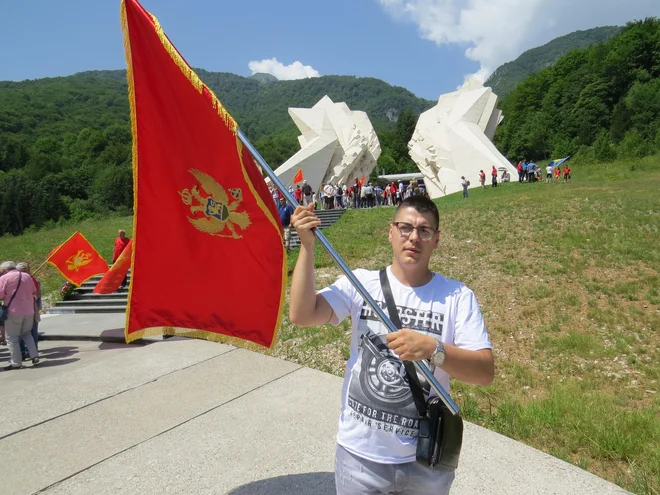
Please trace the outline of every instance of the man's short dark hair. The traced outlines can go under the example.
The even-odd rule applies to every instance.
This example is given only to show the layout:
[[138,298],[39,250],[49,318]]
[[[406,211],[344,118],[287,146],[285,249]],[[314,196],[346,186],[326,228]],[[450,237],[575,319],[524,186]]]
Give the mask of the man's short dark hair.
[[394,219],[401,209],[406,208],[413,208],[420,213],[431,213],[435,221],[435,229],[439,229],[439,213],[436,204],[430,199],[424,196],[418,195],[414,196],[411,196],[403,200],[398,206],[395,212]]

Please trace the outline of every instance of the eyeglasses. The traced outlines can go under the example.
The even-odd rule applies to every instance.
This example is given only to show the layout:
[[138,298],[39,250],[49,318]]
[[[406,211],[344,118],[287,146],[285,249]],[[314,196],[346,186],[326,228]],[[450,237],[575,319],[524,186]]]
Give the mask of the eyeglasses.
[[409,223],[403,222],[393,222],[392,225],[394,225],[398,231],[401,236],[406,237],[410,236],[412,234],[413,230],[417,230],[418,235],[421,240],[426,241],[431,240],[434,234],[438,231],[425,226],[419,227],[415,227]]

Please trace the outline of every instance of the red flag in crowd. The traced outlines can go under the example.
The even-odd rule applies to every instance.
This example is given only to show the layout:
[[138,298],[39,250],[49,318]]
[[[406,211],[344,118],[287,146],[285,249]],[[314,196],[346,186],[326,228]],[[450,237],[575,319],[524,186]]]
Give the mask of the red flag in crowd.
[[359,180],[359,184],[361,188],[362,187],[366,179],[366,176],[364,176]]
[[126,331],[127,342],[153,334],[176,334],[178,328],[183,335],[227,342],[227,336],[243,341],[248,340],[267,347],[274,345],[281,320],[285,293],[287,266],[281,226],[276,207],[261,174],[252,157],[237,137],[237,124],[210,89],[201,81],[163,32],[157,20],[135,0],[123,0],[121,10],[126,49],[128,82],[133,134],[133,162],[135,182],[135,222],[130,294]]
[[120,286],[127,275],[129,269],[131,264],[133,240],[131,239],[122,252],[104,276],[98,283],[92,292],[99,294],[110,294],[115,292]]
[[294,177],[293,181],[294,185],[299,183],[303,181],[304,179],[302,167],[296,174]]
[[50,264],[56,267],[67,280],[78,286],[93,276],[106,273],[108,270],[108,266],[106,262],[84,236],[79,232],[75,232],[67,241],[52,250],[47,259]]

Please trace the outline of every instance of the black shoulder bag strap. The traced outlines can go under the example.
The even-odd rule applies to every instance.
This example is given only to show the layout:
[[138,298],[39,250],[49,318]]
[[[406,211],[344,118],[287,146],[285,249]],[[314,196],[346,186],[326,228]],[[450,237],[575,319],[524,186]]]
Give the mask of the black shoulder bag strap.
[[[425,416],[427,412],[427,408],[423,390],[418,380],[416,371],[411,361],[402,361],[406,371],[406,377],[410,387],[415,404],[421,417]],[[381,285],[390,319],[397,329],[403,328],[399,316],[393,297],[386,270],[384,269],[379,271]]]
[[[408,361],[403,361],[406,371],[406,375],[420,419],[416,457],[417,461],[431,468],[446,471],[454,471],[458,464],[462,444],[463,424],[461,417],[450,413],[438,398],[432,398],[427,405],[424,397],[424,393],[419,381],[414,365]],[[402,328],[397,309],[393,297],[386,271],[380,270],[380,280],[390,319],[398,329]]]

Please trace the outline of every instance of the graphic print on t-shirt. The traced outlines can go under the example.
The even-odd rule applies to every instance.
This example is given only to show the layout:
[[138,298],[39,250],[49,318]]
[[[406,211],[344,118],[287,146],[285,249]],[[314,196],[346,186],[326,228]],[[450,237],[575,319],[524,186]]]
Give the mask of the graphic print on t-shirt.
[[[371,428],[408,437],[416,437],[418,433],[418,414],[406,376],[406,371],[403,363],[386,345],[387,330],[370,307],[365,303],[362,308],[358,325],[358,331],[361,336],[358,346],[358,359],[352,369],[348,393],[348,411],[350,416]],[[444,315],[426,310],[397,306],[403,328],[409,328],[438,337],[442,335]],[[422,386],[427,394],[430,388],[424,378],[418,375]],[[376,301],[381,308],[385,310],[386,306],[384,302]]]

